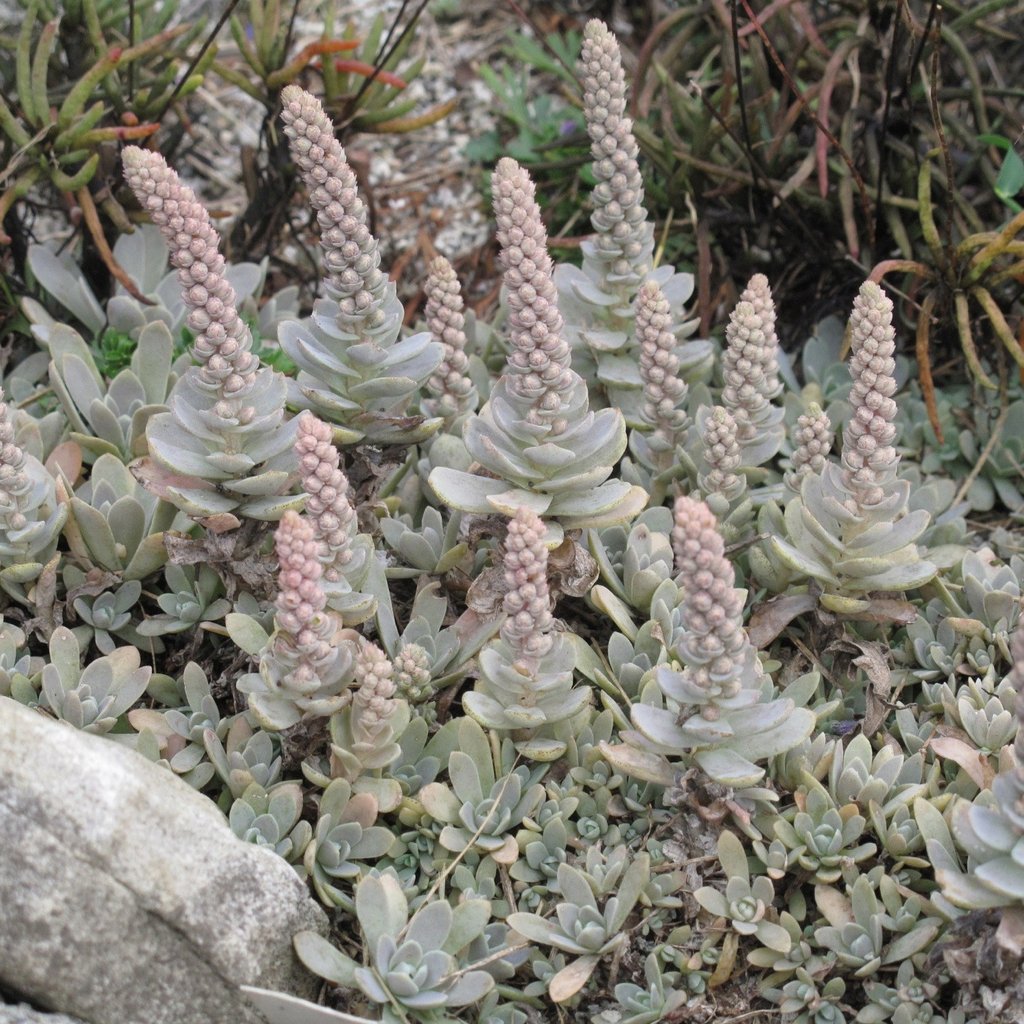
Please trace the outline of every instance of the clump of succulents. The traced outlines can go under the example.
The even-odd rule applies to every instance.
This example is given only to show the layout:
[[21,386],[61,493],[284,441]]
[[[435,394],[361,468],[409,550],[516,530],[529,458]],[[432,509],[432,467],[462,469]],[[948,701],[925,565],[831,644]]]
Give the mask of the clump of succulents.
[[1017,732],[1013,745],[1013,763],[994,777],[990,790],[985,790],[973,803],[961,802],[954,813],[952,834],[968,856],[966,870],[962,871],[957,859],[939,837],[928,838],[928,851],[945,896],[955,906],[970,909],[1003,908],[999,935],[1006,947],[1020,953],[1024,946],[1024,871],[1020,856],[1024,848],[1024,689],[1024,629],[1018,627],[1013,636],[1011,681],[1016,691]]
[[[154,223],[137,224],[133,233],[120,235],[113,247],[113,259],[123,270],[134,294],[118,280],[107,303],[101,305],[82,270],[67,252],[57,253],[41,244],[29,246],[27,261],[34,277],[52,300],[71,313],[99,354],[98,370],[115,380],[124,365],[132,365],[137,372],[135,355],[146,332],[158,337],[168,335],[175,348],[191,339],[192,329],[186,324],[190,309],[182,291],[175,268],[168,271],[169,254],[160,229]],[[235,292],[236,307],[262,345],[276,343],[278,322],[297,312],[298,288],[291,284],[268,298],[263,295],[269,260],[257,264],[247,262],[227,264],[223,274]],[[21,306],[33,326],[33,334],[48,346],[56,328],[66,329],[34,299],[24,298]],[[156,374],[140,377],[145,388],[159,386],[165,382]],[[159,322],[167,328],[167,332],[147,330]]]
[[[325,291],[304,321],[287,297],[257,307],[263,267],[224,264],[208,214],[154,152],[126,149],[126,175],[151,223],[117,246],[152,306],[119,290],[103,307],[70,259],[33,247],[28,260],[89,339],[30,300],[22,304],[38,350],[6,369],[0,415],[0,582],[8,599],[0,626],[0,715],[9,699],[130,748],[213,800],[237,836],[285,859],[333,916],[332,939],[300,933],[296,951],[347,1010],[387,1024],[525,1024],[557,1015],[614,1024],[707,1017],[737,992],[796,1024],[981,1024],[958,981],[971,952],[943,940],[969,928],[1009,962],[1024,947],[1024,631],[1020,622],[1024,545],[1012,528],[977,537],[963,516],[989,473],[1007,503],[1021,484],[1017,439],[995,440],[972,480],[952,431],[962,413],[940,400],[951,434],[944,447],[908,425],[897,450],[895,333],[888,299],[868,282],[851,316],[849,369],[841,364],[842,324],[823,322],[802,355],[803,390],[778,348],[768,277],[755,274],[732,313],[714,373],[682,310],[693,280],[657,263],[616,43],[596,21],[584,32],[581,76],[596,185],[582,268],[553,267],[532,183],[515,161],[500,161],[493,180],[504,295],[496,324],[475,321],[446,260],[429,264],[424,329],[408,335],[354,176],[320,103],[295,86],[283,90],[285,134],[319,224]],[[284,354],[255,347],[279,332]]]

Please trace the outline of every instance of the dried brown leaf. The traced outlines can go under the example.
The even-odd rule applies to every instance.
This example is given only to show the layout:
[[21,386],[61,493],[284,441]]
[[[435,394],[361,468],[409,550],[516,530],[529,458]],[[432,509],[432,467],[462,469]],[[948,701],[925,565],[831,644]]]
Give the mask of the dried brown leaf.
[[1002,910],[1000,923],[996,933],[996,941],[999,946],[1015,957],[1020,958],[1024,952],[1024,907],[1009,907]]
[[152,493],[173,503],[170,488],[214,491],[211,484],[198,478],[179,475],[168,472],[147,456],[135,460],[128,467],[138,482]]
[[756,608],[751,615],[747,628],[748,637],[755,648],[764,649],[776,639],[787,625],[796,617],[814,609],[817,604],[815,597],[809,594],[782,595],[773,598]]
[[716,988],[728,981],[732,974],[736,964],[739,941],[739,935],[732,931],[728,931],[725,936],[717,965],[708,982],[709,988]]
[[548,554],[548,575],[554,598],[561,592],[573,597],[583,597],[591,590],[599,575],[599,568],[596,560],[587,549],[580,545],[575,537],[568,536]]
[[987,757],[968,743],[954,736],[940,736],[929,739],[925,746],[930,747],[940,756],[953,761],[962,768],[980,789],[989,789],[995,774]]
[[860,656],[853,659],[853,664],[861,668],[867,677],[869,682],[866,692],[866,704],[865,715],[862,727],[864,734],[870,737],[876,733],[889,713],[889,701],[892,691],[892,674],[883,647],[878,643],[867,641],[850,641],[862,652]]

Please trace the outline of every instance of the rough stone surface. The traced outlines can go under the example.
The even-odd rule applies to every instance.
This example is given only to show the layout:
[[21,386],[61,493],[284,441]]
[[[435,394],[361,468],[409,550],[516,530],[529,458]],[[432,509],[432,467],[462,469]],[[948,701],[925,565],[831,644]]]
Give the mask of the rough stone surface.
[[0,696],[0,835],[4,836],[0,872],[0,985],[36,1004],[80,1017],[89,1024],[180,1024],[187,1021],[230,1021],[234,1024],[258,1024],[262,1019],[237,989],[245,983],[309,998],[319,984],[294,958],[291,937],[303,928],[327,932],[326,918],[293,870],[272,852],[236,839],[213,803],[165,770],[115,742],[76,731]]
[[0,1003],[0,1024],[85,1024],[79,1018],[75,1018],[62,1014],[52,1014],[37,1010],[27,1004],[9,1005]]

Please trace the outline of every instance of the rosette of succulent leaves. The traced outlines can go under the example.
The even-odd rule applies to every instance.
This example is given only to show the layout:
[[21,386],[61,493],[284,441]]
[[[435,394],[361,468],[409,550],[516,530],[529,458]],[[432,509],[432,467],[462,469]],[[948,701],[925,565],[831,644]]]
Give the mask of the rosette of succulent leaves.
[[368,226],[368,211],[357,191],[356,178],[318,100],[297,86],[287,86],[282,92],[282,118],[293,158],[310,191],[309,202],[316,212],[321,234],[324,297],[318,300],[309,320],[284,322],[279,329],[281,347],[299,368],[290,401],[309,408],[334,425],[338,443],[413,443],[429,436],[442,426],[443,418],[417,416],[408,407],[439,366],[445,353],[443,345],[427,331],[400,340],[404,312],[395,286],[381,269],[379,247]]
[[294,442],[297,423],[284,420],[286,385],[283,375],[262,364],[252,350],[252,335],[235,308],[233,289],[224,275],[224,260],[218,251],[219,239],[203,206],[157,153],[128,146],[122,154],[126,179],[142,205],[164,234],[189,313],[186,322],[195,335],[193,354],[198,364],[189,367],[170,392],[167,411],[153,416],[145,427],[148,452],[141,469],[150,487],[193,517],[231,516],[274,521],[303,500],[288,493],[294,481]]
[[474,957],[490,918],[490,904],[486,899],[468,898],[454,907],[442,898],[421,904],[410,916],[409,900],[396,873],[372,871],[357,884],[354,909],[364,941],[366,960],[361,965],[314,932],[299,932],[294,939],[298,956],[311,970],[345,988],[359,990],[378,1010],[382,1024],[404,1024],[411,1020],[445,1024],[462,1019],[452,1015],[463,1007],[478,1003],[495,987],[491,957]]
[[553,272],[559,306],[565,319],[565,338],[572,348],[579,372],[597,383],[590,400],[620,408],[631,426],[640,423],[641,385],[635,324],[637,295],[645,283],[657,285],[668,304],[668,317],[683,375],[688,378],[706,370],[712,353],[709,341],[682,342],[695,331],[697,320],[687,319],[684,305],[693,292],[694,278],[667,265],[654,267],[654,227],[644,207],[644,186],[637,159],[638,147],[626,109],[626,82],[618,42],[603,22],[592,20],[586,25],[577,71],[583,90],[583,115],[591,142],[592,170],[596,183],[592,193],[594,237],[582,243],[583,268],[562,263]]
[[[73,316],[85,333],[85,339],[98,353],[103,374],[112,378],[128,363],[145,328],[158,322],[167,326],[175,356],[175,371],[182,372],[188,360],[181,358],[194,339],[194,330],[186,323],[190,310],[175,269],[168,270],[169,251],[159,227],[147,222],[118,238],[113,247],[114,260],[123,268],[134,289],[135,295],[116,281],[113,294],[103,304],[97,299],[81,268],[68,253],[55,253],[43,244],[29,245],[27,261],[33,277],[49,298]],[[237,309],[252,333],[264,361],[277,365],[282,357],[276,345],[278,323],[298,314],[298,287],[291,284],[265,299],[263,295],[269,259],[257,264],[246,262],[225,265],[224,276],[234,291]],[[39,301],[25,296],[20,306],[32,325],[34,336],[48,349],[55,326],[68,327],[53,317]],[[164,381],[154,373],[153,381]]]
[[928,527],[930,516],[925,509],[908,510],[911,484],[897,477],[900,457],[893,445],[896,413],[894,367],[895,331],[892,325],[892,303],[877,284],[870,281],[861,286],[850,320],[851,346],[850,373],[853,383],[849,401],[852,413],[844,428],[841,463],[827,462],[820,472],[810,471],[801,478],[800,495],[787,503],[784,516],[788,537],[772,536],[771,551],[788,569],[815,580],[821,591],[820,602],[824,608],[843,613],[857,613],[870,607],[870,594],[900,592],[920,587],[934,576],[937,568],[923,556],[915,543]]
[[54,479],[37,457],[25,452],[17,440],[13,412],[0,391],[0,585],[13,599],[30,606],[35,605],[32,584],[52,562],[54,572],[59,561],[56,551],[60,534],[68,515],[68,505],[58,502]]
[[[959,800],[952,814],[952,833],[937,828],[927,841],[928,854],[946,901],[961,912],[999,908],[1001,912],[996,938],[1000,947],[1019,957],[1024,951],[1024,628],[1017,626],[1012,639],[1012,665],[1009,681],[1015,693],[1016,734],[1006,766],[973,801]],[[966,853],[966,864],[962,861],[957,846]]]
[[463,438],[467,451],[488,477],[441,465],[431,471],[428,484],[447,506],[464,512],[513,515],[522,506],[544,517],[556,543],[563,529],[594,526],[631,519],[648,499],[642,488],[609,477],[626,446],[626,426],[619,409],[590,410],[587,384],[571,367],[571,349],[562,336],[563,321],[557,305],[546,234],[529,176],[514,160],[501,159],[493,177],[494,206],[506,294],[510,351],[504,373],[493,386],[482,409],[464,421]]

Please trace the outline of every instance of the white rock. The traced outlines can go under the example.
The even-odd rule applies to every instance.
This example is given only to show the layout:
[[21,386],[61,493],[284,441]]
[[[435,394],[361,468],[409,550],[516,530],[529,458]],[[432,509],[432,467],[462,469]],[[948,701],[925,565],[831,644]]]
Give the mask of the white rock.
[[35,1003],[100,1024],[181,1024],[194,1021],[256,1024],[263,1019],[239,991],[239,985],[255,985],[304,997],[312,996],[319,984],[294,957],[291,939],[296,932],[310,927],[326,935],[327,918],[288,864],[272,852],[236,839],[216,806],[165,769],[108,740],[75,730],[0,696],[0,835],[4,836],[0,872],[0,985]]
[[26,1004],[10,1005],[0,1004],[0,1024],[85,1024],[79,1019],[60,1014],[51,1014],[37,1010]]

